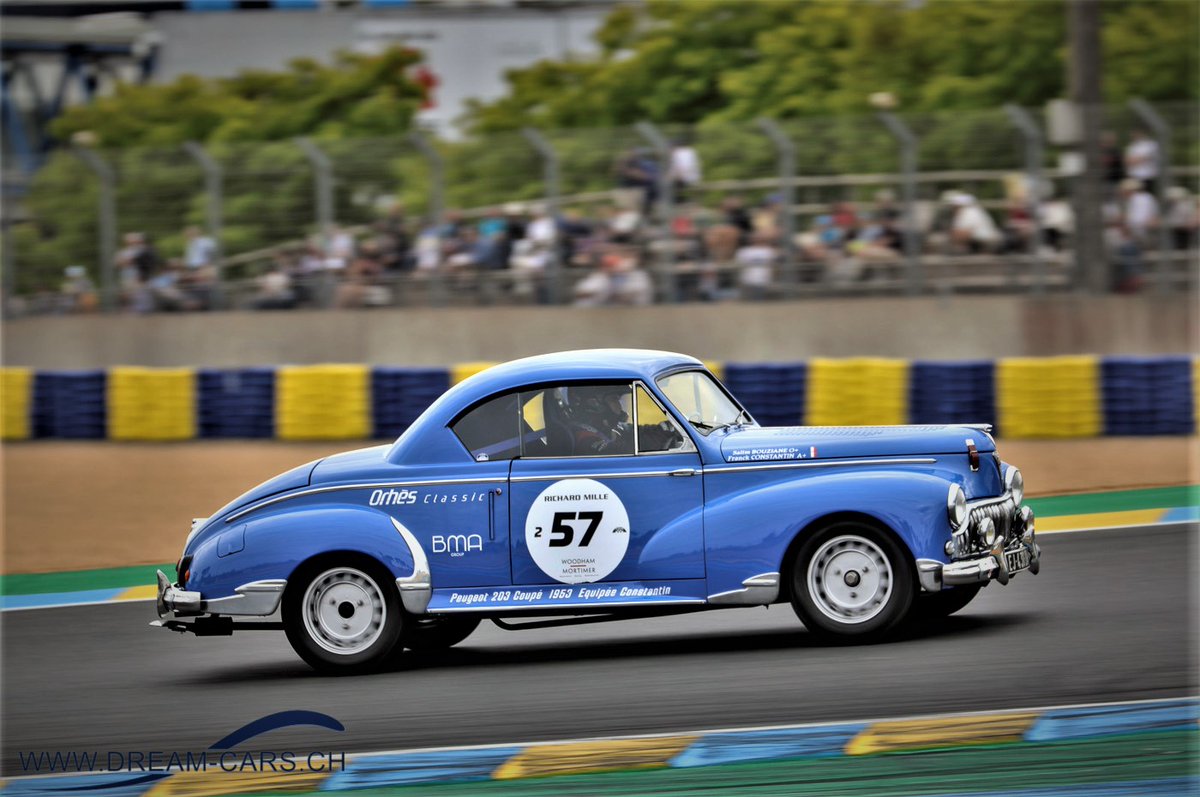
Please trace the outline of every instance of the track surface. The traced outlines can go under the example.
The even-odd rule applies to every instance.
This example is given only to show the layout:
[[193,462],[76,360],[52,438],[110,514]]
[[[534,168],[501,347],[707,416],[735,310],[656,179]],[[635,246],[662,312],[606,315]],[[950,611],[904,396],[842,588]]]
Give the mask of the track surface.
[[152,603],[9,612],[3,616],[3,771],[21,775],[17,751],[199,751],[242,724],[281,710],[306,709],[328,713],[345,723],[345,733],[305,727],[275,732],[254,743],[273,750],[363,751],[760,725],[1195,695],[1195,527],[1166,527],[1045,536],[1042,574],[985,590],[966,610],[935,627],[914,629],[887,643],[868,647],[824,647],[811,640],[787,606],[719,611],[679,617],[512,633],[487,624],[454,650],[417,656],[392,672],[353,678],[317,677],[293,654],[281,632],[262,632],[202,640],[150,628]]

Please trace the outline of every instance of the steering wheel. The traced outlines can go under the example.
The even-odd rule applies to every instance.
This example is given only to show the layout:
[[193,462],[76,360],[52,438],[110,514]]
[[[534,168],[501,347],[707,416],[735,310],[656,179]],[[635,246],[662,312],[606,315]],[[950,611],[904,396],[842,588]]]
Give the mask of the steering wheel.
[[683,445],[683,437],[676,426],[668,421],[664,420],[658,424],[658,429],[664,433],[664,449],[671,450]]

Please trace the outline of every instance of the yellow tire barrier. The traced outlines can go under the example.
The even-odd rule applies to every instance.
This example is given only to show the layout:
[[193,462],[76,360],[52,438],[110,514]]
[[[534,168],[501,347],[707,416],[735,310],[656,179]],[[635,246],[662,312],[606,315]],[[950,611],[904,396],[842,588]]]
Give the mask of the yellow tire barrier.
[[1098,436],[1103,433],[1104,421],[1101,397],[1100,362],[1096,356],[1064,356],[1045,358],[1010,358],[998,360],[996,367],[996,400],[999,431],[1005,438],[1077,438]]
[[817,358],[809,362],[805,424],[811,425],[832,426],[877,425],[896,425],[908,423],[909,383],[909,364],[907,360],[880,358],[855,358],[838,360]]
[[282,366],[276,372],[276,437],[287,440],[360,439],[370,437],[371,430],[370,368],[365,365]]
[[34,377],[32,369],[26,368],[7,367],[0,369],[0,438],[7,440],[15,440],[28,439],[31,435],[31,409]]
[[192,368],[162,369],[131,367],[117,367],[109,370],[107,385],[108,435],[109,439],[134,441],[139,440],[161,441],[186,440],[196,437],[196,399],[195,372]]

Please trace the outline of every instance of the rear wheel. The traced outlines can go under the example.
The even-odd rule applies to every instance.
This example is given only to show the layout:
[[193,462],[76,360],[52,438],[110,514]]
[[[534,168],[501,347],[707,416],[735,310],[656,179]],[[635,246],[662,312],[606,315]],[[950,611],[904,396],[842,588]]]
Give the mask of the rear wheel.
[[284,596],[282,616],[287,636],[297,654],[315,669],[328,673],[347,674],[372,670],[382,664],[396,644],[401,632],[402,616],[398,593],[384,568],[367,557],[348,555],[343,557],[326,559],[305,568],[290,580]]
[[981,590],[983,585],[965,585],[934,593],[920,593],[914,601],[911,612],[913,619],[921,621],[942,619],[951,615],[968,605]]
[[810,632],[828,640],[855,641],[870,641],[878,638],[896,626],[908,612],[913,600],[913,572],[907,553],[892,536],[868,524],[853,521],[837,522],[813,534],[799,548],[791,569],[793,608]]
[[399,645],[414,651],[431,651],[449,648],[466,639],[478,626],[480,622],[479,618],[455,616],[447,617],[419,617],[407,616],[405,620],[405,626]]

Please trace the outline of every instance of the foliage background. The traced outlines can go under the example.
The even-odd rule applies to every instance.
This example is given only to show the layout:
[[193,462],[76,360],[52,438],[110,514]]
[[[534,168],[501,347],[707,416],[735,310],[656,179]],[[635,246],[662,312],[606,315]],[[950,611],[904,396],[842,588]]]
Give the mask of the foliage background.
[[[497,101],[471,104],[462,122],[463,135],[437,141],[446,163],[449,207],[466,207],[537,198],[542,190],[540,161],[518,131],[530,125],[546,131],[563,161],[563,190],[568,193],[612,187],[614,161],[630,147],[645,146],[630,126],[645,119],[695,143],[705,161],[706,179],[765,177],[774,173],[774,154],[752,122],[759,116],[780,120],[798,146],[801,175],[894,170],[895,151],[885,131],[868,115],[867,96],[889,91],[921,139],[922,168],[1009,168],[1019,163],[1018,140],[999,107],[1010,102],[1034,109],[1065,93],[1065,9],[1061,0],[1031,2],[865,0],[858,2],[707,0],[652,2],[615,7],[597,33],[597,56],[544,62],[507,73],[509,92]],[[335,163],[338,222],[365,222],[393,194],[418,214],[429,207],[427,166],[405,137],[425,95],[412,73],[422,56],[400,47],[375,56],[340,53],[327,64],[302,59],[280,72],[251,71],[226,79],[181,78],[167,85],[127,86],[89,106],[73,107],[55,123],[54,132],[63,142],[84,133],[118,172],[119,227],[150,233],[165,254],[179,253],[183,225],[205,221],[201,170],[182,151],[184,141],[199,141],[224,166],[223,251],[233,255],[311,233],[315,212],[311,168],[292,138],[309,135],[329,153]],[[1136,95],[1158,103],[1194,102],[1198,97],[1200,3],[1111,0],[1102,7],[1105,98],[1119,104]],[[15,230],[21,290],[53,286],[67,263],[98,264],[95,180],[74,154],[60,149],[34,178],[27,204],[35,221]],[[1195,160],[1194,120],[1184,119],[1177,154]]]

